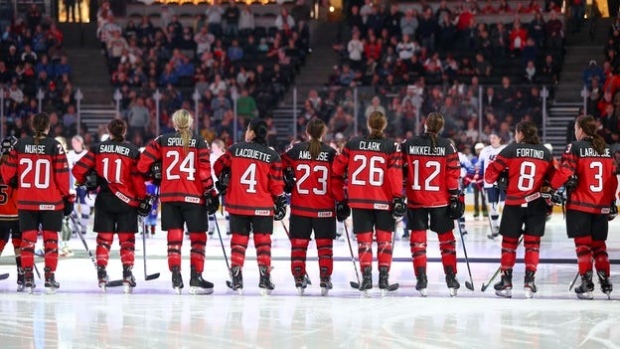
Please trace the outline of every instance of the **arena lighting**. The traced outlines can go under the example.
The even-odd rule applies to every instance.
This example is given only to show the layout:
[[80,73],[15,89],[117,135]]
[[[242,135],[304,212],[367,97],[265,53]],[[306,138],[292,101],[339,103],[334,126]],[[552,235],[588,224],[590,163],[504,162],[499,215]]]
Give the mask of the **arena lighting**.
[[330,6],[329,8],[329,12],[332,13],[336,10],[335,9],[334,6]]

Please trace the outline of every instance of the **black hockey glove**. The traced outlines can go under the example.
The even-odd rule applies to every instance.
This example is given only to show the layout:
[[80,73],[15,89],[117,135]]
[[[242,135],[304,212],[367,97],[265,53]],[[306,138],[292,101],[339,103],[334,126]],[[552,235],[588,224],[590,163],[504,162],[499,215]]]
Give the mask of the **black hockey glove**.
[[286,212],[287,201],[285,196],[284,194],[279,196],[275,199],[274,206],[274,220],[277,221],[284,219]]
[[578,180],[577,176],[574,175],[570,177],[564,185],[566,191],[566,195],[568,199],[574,190],[576,190],[578,184]]
[[161,185],[162,177],[162,166],[161,162],[156,162],[152,164],[150,176],[154,185],[159,186]]
[[551,192],[550,202],[554,205],[564,205],[566,201],[566,198],[563,191],[558,190],[556,190]]
[[508,184],[508,172],[506,171],[502,171],[498,177],[496,186],[501,190],[505,192],[506,190],[507,192]]
[[338,222],[342,222],[346,220],[350,215],[351,214],[351,210],[349,206],[347,201],[341,201],[336,203],[336,217],[338,221]]
[[283,181],[284,179],[284,192],[288,194],[290,194],[295,186],[296,182],[295,174],[294,171],[291,167],[287,167],[284,172]]
[[454,195],[450,197],[448,209],[448,215],[452,220],[461,218],[464,214],[465,208],[465,198],[463,192],[458,195],[454,196]]
[[611,203],[610,207],[610,211],[608,215],[608,221],[613,221],[611,220],[615,219],[618,214],[618,208],[617,208],[615,200]]
[[12,136],[8,136],[2,140],[1,149],[1,154],[4,155],[9,153],[13,148],[15,144],[18,140],[16,137]]
[[85,179],[85,183],[83,184],[87,191],[96,191],[99,185],[98,181],[98,177],[96,172],[95,170],[91,170],[86,174]]
[[405,198],[401,197],[394,197],[392,201],[393,206],[392,213],[394,219],[398,219],[403,217],[406,213],[406,207]]
[[227,168],[222,171],[215,184],[216,188],[220,195],[225,195],[228,186],[230,182],[230,169]]
[[147,196],[147,197],[139,201],[139,205],[137,209],[137,212],[139,216],[146,217],[151,213],[152,207],[152,198]]
[[63,214],[65,217],[70,216],[74,209],[75,195],[73,194],[72,194],[64,198],[63,199],[64,208],[63,210]]
[[212,189],[208,189],[204,194],[205,200],[205,205],[208,215],[212,215],[216,213],[219,208],[220,204],[219,196],[218,195],[216,191]]

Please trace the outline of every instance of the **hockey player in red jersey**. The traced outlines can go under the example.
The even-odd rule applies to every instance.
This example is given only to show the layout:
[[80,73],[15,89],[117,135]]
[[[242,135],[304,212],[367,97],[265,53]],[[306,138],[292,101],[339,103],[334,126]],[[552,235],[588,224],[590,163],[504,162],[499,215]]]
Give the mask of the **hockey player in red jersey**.
[[138,164],[138,171],[143,174],[150,173],[156,179],[161,178],[160,194],[162,231],[167,231],[168,253],[168,265],[172,275],[172,287],[179,294],[184,286],[181,273],[181,250],[184,226],[187,225],[191,244],[190,264],[191,266],[190,293],[213,293],[213,284],[201,278],[204,266],[208,224],[207,213],[212,214],[220,206],[214,189],[210,163],[210,154],[208,146],[204,140],[191,132],[193,117],[187,110],[181,109],[172,114],[172,121],[176,131],[159,136],[148,145],[140,157]]
[[386,138],[383,132],[388,123],[383,113],[376,111],[370,114],[367,123],[369,133],[368,137],[356,137],[347,142],[342,152],[336,159],[333,166],[334,175],[343,178],[347,175],[348,183],[348,201],[353,211],[353,230],[357,237],[360,266],[363,275],[363,279],[359,285],[359,291],[365,291],[372,288],[372,243],[374,230],[378,248],[379,287],[383,292],[398,289],[398,284],[389,284],[389,272],[392,260],[392,249],[393,233],[395,226],[395,219],[403,216],[406,210],[405,201],[402,195],[402,156],[400,152],[399,144]]
[[35,286],[33,277],[34,251],[38,233],[41,227],[45,248],[45,287],[47,293],[55,293],[59,286],[55,279],[55,272],[58,261],[58,233],[62,227],[63,214],[68,215],[73,211],[73,199],[69,192],[69,173],[66,155],[61,145],[55,140],[47,135],[50,128],[49,116],[44,113],[38,113],[32,119],[32,126],[35,136],[30,136],[18,141],[10,153],[7,161],[2,168],[2,177],[8,184],[17,179],[18,191],[18,208],[19,222],[22,233],[21,259],[24,270],[24,286],[31,294]]
[[499,232],[502,236],[501,269],[502,274],[501,281],[494,285],[497,295],[508,298],[512,297],[512,276],[516,258],[516,251],[522,234],[525,250],[525,267],[524,288],[526,297],[530,299],[537,290],[535,283],[535,275],[539,260],[540,241],[545,232],[546,217],[549,205],[541,192],[544,184],[549,181],[555,171],[552,155],[548,149],[540,143],[536,126],[532,122],[522,121],[515,126],[515,142],[508,145],[498,154],[495,160],[489,164],[485,173],[485,182],[490,183],[495,183],[503,172],[507,172],[507,183],[505,184],[506,200],[501,220]]
[[146,197],[147,196],[143,177],[137,171],[137,164],[140,154],[138,147],[124,141],[127,126],[123,120],[115,119],[108,123],[107,128],[110,135],[110,139],[95,145],[73,166],[72,173],[76,180],[76,185],[85,184],[87,176],[91,171],[95,171],[99,188],[95,203],[95,213],[94,230],[97,234],[97,273],[99,286],[105,292],[108,280],[106,269],[114,234],[118,235],[121,259],[123,267],[123,287],[125,293],[131,293],[136,284],[132,271],[134,263],[135,239],[135,234],[138,230],[137,222],[139,206],[146,210],[150,204]]
[[457,151],[451,140],[439,136],[444,126],[444,117],[438,113],[430,113],[426,118],[423,135],[414,137],[405,141],[402,146],[403,160],[406,174],[407,211],[408,227],[410,231],[410,244],[414,270],[417,279],[416,288],[422,296],[426,296],[427,280],[426,268],[427,264],[426,250],[427,242],[426,232],[428,228],[437,233],[439,242],[446,283],[450,291],[450,296],[455,296],[460,286],[456,278],[457,268],[454,230],[454,220],[462,216],[463,205],[459,198],[459,189],[460,165]]
[[575,136],[577,140],[569,144],[562,156],[560,163],[560,169],[555,173],[550,185],[555,188],[565,185],[567,192],[566,218],[567,232],[568,236],[574,239],[581,281],[581,285],[575,288],[578,298],[591,299],[594,288],[593,277],[593,259],[599,280],[602,292],[609,296],[612,290],[612,285],[610,281],[610,266],[606,244],[608,233],[608,221],[616,217],[617,211],[615,192],[617,187],[616,165],[609,147],[597,133],[596,122],[592,116],[580,116],[575,123]]
[[313,230],[317,247],[318,253],[322,294],[327,295],[328,291],[332,288],[331,277],[333,266],[333,241],[336,236],[336,218],[341,221],[345,220],[351,212],[344,198],[342,180],[332,175],[332,164],[336,155],[336,150],[323,143],[322,139],[328,129],[323,121],[317,118],[313,118],[307,123],[306,131],[309,141],[295,144],[291,149],[282,156],[282,166],[284,170],[285,191],[291,194],[290,237],[292,247],[291,256],[291,269],[297,290],[302,294],[307,285],[305,280],[307,247]]
[[[11,185],[0,178],[0,255],[1,255],[10,238],[14,249],[17,272],[17,276],[18,292],[23,291],[24,287],[24,274],[21,263],[21,244],[22,240],[19,225],[17,203],[17,191],[14,187],[16,182]],[[3,166],[6,162],[10,153],[18,139],[13,136],[8,136],[2,142],[2,155],[0,159],[0,166]]]
[[246,249],[248,244],[250,231],[252,230],[260,275],[259,286],[263,294],[270,294],[274,287],[270,277],[271,261],[271,235],[273,231],[273,220],[283,220],[286,213],[286,200],[283,189],[281,157],[273,150],[267,146],[267,125],[263,120],[253,119],[249,124],[245,134],[245,142],[238,143],[230,147],[215,163],[214,170],[217,177],[221,183],[232,183],[233,185],[221,188],[226,194],[226,209],[230,215],[230,228],[232,233],[231,244],[231,273],[232,281],[227,285],[232,289],[240,292],[243,287],[242,271],[245,260]]

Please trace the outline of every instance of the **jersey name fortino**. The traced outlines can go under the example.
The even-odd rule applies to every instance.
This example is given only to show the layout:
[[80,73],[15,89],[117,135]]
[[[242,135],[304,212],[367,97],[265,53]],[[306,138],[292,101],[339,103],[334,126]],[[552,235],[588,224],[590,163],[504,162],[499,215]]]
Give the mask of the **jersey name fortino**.
[[519,157],[526,157],[531,158],[544,159],[546,153],[542,150],[531,149],[525,148],[520,148],[516,150],[516,156]]

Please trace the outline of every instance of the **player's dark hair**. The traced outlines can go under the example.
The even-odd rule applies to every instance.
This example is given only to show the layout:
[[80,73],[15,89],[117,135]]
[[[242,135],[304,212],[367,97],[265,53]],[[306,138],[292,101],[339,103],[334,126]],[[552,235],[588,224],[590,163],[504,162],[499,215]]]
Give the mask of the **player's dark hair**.
[[193,118],[190,112],[184,109],[180,109],[175,112],[172,116],[173,125],[180,135],[183,143],[184,151],[186,153],[188,152],[190,140],[192,137],[192,133],[190,129],[193,122]]
[[429,136],[431,140],[431,146],[433,149],[437,147],[437,134],[440,133],[443,128],[445,123],[443,115],[437,112],[431,112],[427,117],[425,123],[425,131]]
[[324,135],[326,131],[326,125],[321,119],[314,117],[307,123],[306,131],[310,137],[309,142],[309,151],[311,155],[312,159],[317,159],[321,151],[322,147],[322,143],[321,139]]
[[590,140],[592,144],[593,149],[600,155],[604,154],[606,145],[605,140],[601,136],[597,134],[596,130],[597,128],[596,121],[593,116],[588,115],[578,117],[576,122]]
[[369,139],[380,139],[385,138],[383,131],[384,131],[387,125],[387,120],[385,116],[382,112],[377,111],[373,111],[368,118],[367,125],[369,129]]
[[108,123],[107,128],[110,135],[111,140],[118,142],[124,142],[124,136],[126,132],[127,128],[126,124],[123,120],[117,119],[113,119]]
[[44,138],[45,133],[49,129],[50,125],[50,121],[49,116],[45,113],[38,113],[33,116],[32,122],[32,128],[35,133],[34,136],[34,141],[35,145],[39,145],[39,141]]
[[520,121],[516,126],[516,132],[521,132],[523,136],[522,143],[533,144],[540,144],[540,139],[538,134],[538,130],[535,124],[531,122],[527,121]]
[[259,144],[267,146],[267,137],[268,129],[267,125],[264,120],[258,119],[252,119],[248,125],[249,129],[253,131],[255,136],[252,141]]

